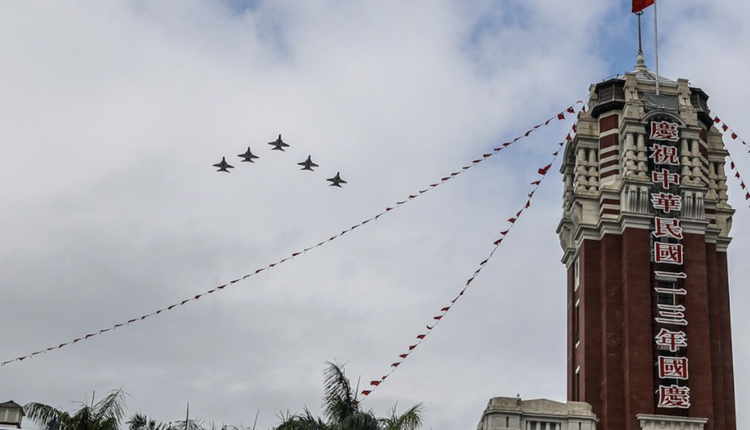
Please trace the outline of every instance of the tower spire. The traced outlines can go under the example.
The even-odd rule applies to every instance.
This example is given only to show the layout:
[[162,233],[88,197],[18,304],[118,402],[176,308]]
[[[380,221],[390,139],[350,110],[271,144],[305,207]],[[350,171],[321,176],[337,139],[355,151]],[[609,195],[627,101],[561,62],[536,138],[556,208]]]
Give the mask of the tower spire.
[[635,13],[638,18],[638,48],[637,59],[636,70],[648,70],[646,65],[642,47],[642,29],[641,16],[643,15],[643,11],[641,10]]

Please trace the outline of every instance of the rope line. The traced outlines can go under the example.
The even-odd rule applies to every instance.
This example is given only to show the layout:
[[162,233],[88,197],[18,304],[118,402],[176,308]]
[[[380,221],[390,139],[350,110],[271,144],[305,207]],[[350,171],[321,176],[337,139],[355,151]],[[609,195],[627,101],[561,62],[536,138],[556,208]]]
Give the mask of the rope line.
[[584,99],[576,102],[559,113],[543,122],[536,125],[511,141],[505,142],[458,170],[443,177],[438,181],[398,202],[377,214],[338,233],[312,246],[297,251],[286,257],[218,286],[147,314],[127,320],[99,330],[83,335],[72,340],[55,345],[5,361],[0,362],[0,368],[15,362],[20,362],[38,355],[57,350],[99,336],[164,313],[198,300],[203,297],[223,290],[249,278],[271,269],[292,259],[333,241],[354,230],[371,222],[413,200],[469,170],[505,149],[518,141],[527,137],[536,130],[549,124],[554,120],[565,120],[565,113],[575,114],[575,105],[584,104]]
[[[750,191],[748,191],[747,187],[728,148],[725,143],[724,147],[727,152],[727,156],[730,162],[730,168],[734,173],[734,177],[739,181],[741,189],[745,192],[744,198],[746,202],[750,199]],[[740,138],[738,134],[730,128],[717,116],[713,118],[716,125],[721,124],[720,130],[723,136],[729,135],[732,140],[739,140],[746,147],[750,148],[750,146],[745,140]]]
[[[370,381],[371,388],[360,392],[364,397],[368,396],[381,386],[386,379],[393,374],[402,363],[410,356],[412,352],[418,348],[440,323],[450,310],[465,293],[471,284],[481,272],[493,256],[503,241],[514,227],[517,221],[526,209],[530,208],[531,204],[531,200],[545,178],[550,169],[558,157],[561,150],[565,143],[572,140],[570,132],[564,141],[558,143],[559,147],[553,154],[551,162],[543,167],[539,168],[537,172],[541,175],[541,178],[531,183],[533,187],[523,207],[512,217],[507,220],[511,225],[505,230],[500,232],[500,237],[492,243],[494,246],[488,256],[478,264],[477,268],[474,272],[466,281],[462,289],[450,302],[450,304],[442,308],[439,314],[433,317],[434,323],[431,325],[426,325],[426,330],[416,336],[417,342],[409,346],[407,352],[403,353],[399,355],[400,360],[391,364],[390,371],[379,379]],[[575,123],[572,127],[572,133],[577,132]]]

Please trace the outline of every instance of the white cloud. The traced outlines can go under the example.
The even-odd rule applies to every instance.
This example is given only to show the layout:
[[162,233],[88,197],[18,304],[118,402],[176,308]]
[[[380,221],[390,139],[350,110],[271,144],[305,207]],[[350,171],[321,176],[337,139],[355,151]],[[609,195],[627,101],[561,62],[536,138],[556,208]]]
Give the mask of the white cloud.
[[[7,226],[0,248],[3,286],[3,360],[63,342],[198,294],[319,242],[370,217],[463,166],[585,95],[591,82],[632,68],[631,47],[611,49],[603,39],[627,39],[629,13],[599,2],[421,2],[264,1],[245,10],[216,1],[157,2],[5,2],[0,7],[0,87],[0,133],[2,224]],[[164,315],[1,369],[5,395],[21,403],[39,401],[68,407],[92,392],[124,386],[132,395],[128,407],[167,421],[182,419],[187,400],[195,414],[209,421],[250,423],[260,408],[259,428],[271,428],[279,410],[318,409],[324,360],[346,360],[349,375],[365,384],[383,374],[435,313],[456,295],[525,199],[528,187],[570,125],[555,122],[506,151],[393,212],[300,257]],[[560,179],[551,175],[490,264],[431,336],[367,402],[380,413],[394,404],[426,403],[427,429],[473,427],[492,395],[565,398],[565,281],[555,229],[560,215]],[[749,65],[741,53],[748,29],[738,17],[749,15],[746,4],[722,0],[707,10],[698,3],[659,6],[665,18],[662,63],[664,74],[688,77],[712,96],[712,107],[743,135],[746,90],[738,85]],[[734,190],[736,239],[730,250],[734,307],[744,302],[741,286],[747,212]],[[231,175],[215,174],[210,166],[224,156],[236,167]],[[286,153],[271,151],[267,143],[280,133],[292,145]],[[740,366],[736,368],[739,406],[750,375]],[[296,164],[310,155],[322,166],[315,172],[301,172]],[[735,338],[740,340],[747,320],[740,311],[733,314]],[[253,166],[235,157],[249,146],[261,157]],[[339,172],[350,184],[335,190],[324,180]],[[735,362],[741,364],[750,351],[735,343]]]

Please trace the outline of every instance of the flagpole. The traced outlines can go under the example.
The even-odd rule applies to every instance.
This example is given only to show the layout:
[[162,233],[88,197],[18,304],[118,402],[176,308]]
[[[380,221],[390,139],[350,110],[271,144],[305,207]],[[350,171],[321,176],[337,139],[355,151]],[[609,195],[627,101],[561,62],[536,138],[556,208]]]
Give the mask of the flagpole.
[[657,4],[657,0],[654,0],[654,31],[655,55],[656,77],[656,95],[659,95],[659,67],[658,44],[658,21]]

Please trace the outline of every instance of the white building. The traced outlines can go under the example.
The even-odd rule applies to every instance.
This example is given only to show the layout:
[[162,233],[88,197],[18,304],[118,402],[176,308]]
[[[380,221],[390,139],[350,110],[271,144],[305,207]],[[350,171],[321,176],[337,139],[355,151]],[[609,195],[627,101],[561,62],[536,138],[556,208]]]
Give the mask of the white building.
[[589,404],[582,402],[573,402],[561,403],[545,399],[523,400],[519,397],[515,398],[505,397],[495,397],[490,400],[477,427],[477,430],[595,430],[598,421]]

